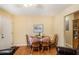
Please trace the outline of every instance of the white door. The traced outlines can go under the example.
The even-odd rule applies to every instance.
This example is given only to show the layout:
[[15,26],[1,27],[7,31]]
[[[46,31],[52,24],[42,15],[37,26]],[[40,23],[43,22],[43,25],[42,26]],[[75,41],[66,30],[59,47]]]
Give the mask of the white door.
[[2,16],[0,18],[0,30],[1,28],[0,33],[0,50],[5,49],[12,47],[12,25],[11,21],[8,17]]

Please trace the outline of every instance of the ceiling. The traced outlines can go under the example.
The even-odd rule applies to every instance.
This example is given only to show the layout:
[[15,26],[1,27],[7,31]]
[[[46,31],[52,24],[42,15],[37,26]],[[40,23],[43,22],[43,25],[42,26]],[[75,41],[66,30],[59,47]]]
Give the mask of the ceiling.
[[53,16],[61,12],[65,9],[69,7],[70,6],[72,5],[68,4],[37,4],[32,6],[26,7],[22,4],[2,4],[1,3],[0,8],[2,8],[11,13],[15,15],[48,15]]

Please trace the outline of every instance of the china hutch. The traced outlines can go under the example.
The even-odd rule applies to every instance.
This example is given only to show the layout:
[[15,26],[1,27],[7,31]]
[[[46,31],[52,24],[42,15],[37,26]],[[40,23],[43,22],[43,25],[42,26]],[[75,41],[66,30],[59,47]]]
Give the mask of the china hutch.
[[76,12],[71,14],[70,14],[66,16],[65,17],[65,24],[64,37],[65,47],[74,48],[78,48],[79,42],[79,11]]

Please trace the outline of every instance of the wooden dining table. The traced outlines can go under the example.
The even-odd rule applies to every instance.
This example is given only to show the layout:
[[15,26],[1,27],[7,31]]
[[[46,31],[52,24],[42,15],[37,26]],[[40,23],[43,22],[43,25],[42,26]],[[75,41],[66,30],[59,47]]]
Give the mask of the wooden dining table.
[[32,45],[33,42],[41,42],[39,43],[43,42],[47,42],[47,41],[51,42],[51,40],[49,36],[38,37],[34,36],[29,36],[29,40],[27,41],[29,41],[29,45]]

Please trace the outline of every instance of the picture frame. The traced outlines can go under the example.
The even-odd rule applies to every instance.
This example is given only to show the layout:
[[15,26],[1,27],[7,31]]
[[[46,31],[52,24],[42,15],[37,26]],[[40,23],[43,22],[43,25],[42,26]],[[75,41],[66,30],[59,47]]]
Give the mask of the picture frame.
[[36,33],[42,33],[44,31],[44,27],[43,24],[34,24],[33,27],[33,32]]

